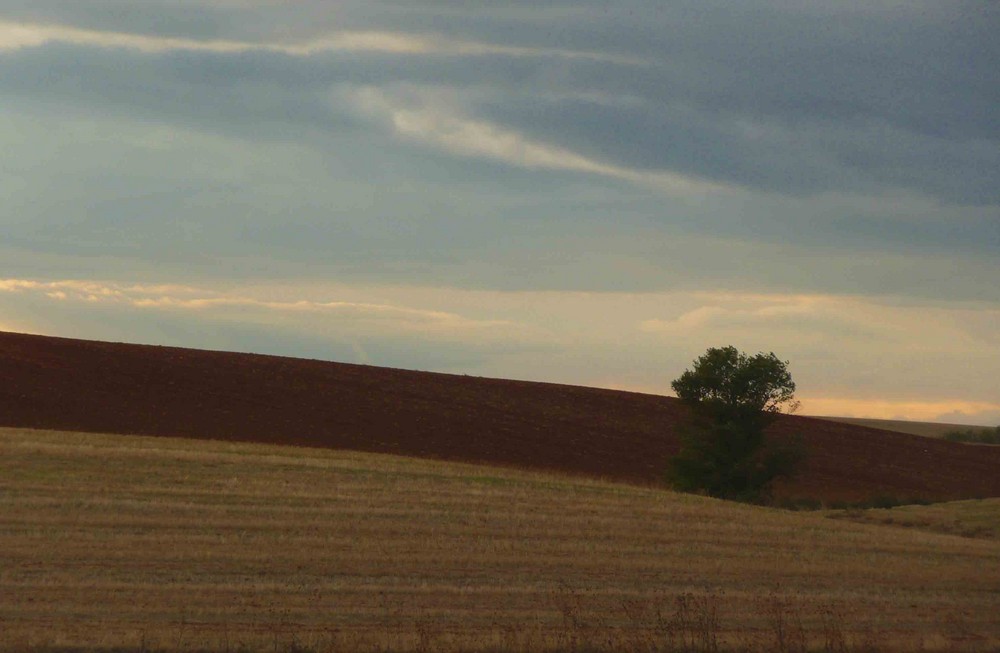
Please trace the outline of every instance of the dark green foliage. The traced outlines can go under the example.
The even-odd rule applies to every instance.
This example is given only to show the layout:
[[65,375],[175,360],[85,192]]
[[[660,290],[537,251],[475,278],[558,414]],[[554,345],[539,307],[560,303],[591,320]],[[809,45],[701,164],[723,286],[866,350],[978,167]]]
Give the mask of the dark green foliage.
[[795,385],[787,369],[787,362],[779,360],[773,353],[749,356],[730,346],[710,349],[696,361],[692,369],[686,371],[671,384],[679,398],[691,408],[692,420],[680,431],[681,451],[671,461],[667,478],[677,490],[692,492],[703,492],[719,498],[755,502],[767,499],[772,482],[777,478],[791,475],[802,457],[801,447],[796,444],[780,444],[766,442],[763,429],[785,408],[793,409],[798,406],[794,399]]
[[955,442],[963,442],[981,444],[1000,444],[1000,425],[993,430],[977,429],[972,428],[965,430],[952,431],[944,435],[942,439]]

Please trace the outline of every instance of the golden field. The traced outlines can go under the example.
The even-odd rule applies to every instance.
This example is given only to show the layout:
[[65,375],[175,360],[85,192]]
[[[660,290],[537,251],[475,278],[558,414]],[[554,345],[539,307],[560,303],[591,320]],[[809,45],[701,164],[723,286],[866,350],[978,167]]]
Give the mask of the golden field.
[[7,650],[111,650],[308,650],[455,651],[616,650],[1000,650],[1000,541],[829,519],[823,513],[789,512],[582,478],[353,452],[175,439],[0,429],[0,641]]

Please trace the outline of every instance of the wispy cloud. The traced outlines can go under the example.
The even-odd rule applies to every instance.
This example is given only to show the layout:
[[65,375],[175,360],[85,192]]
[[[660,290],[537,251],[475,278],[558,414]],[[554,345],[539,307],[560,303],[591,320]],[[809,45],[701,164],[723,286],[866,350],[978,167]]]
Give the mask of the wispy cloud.
[[496,329],[515,329],[517,325],[507,320],[483,320],[469,318],[456,313],[385,304],[350,301],[322,301],[303,299],[277,301],[180,285],[121,284],[87,280],[42,281],[19,279],[0,279],[0,293],[28,293],[55,301],[118,305],[153,311],[189,311],[222,316],[237,310],[243,317],[247,311],[288,317],[300,316],[308,320],[308,315],[333,320],[347,320],[414,332],[443,334],[452,333],[483,333]]
[[945,308],[917,303],[903,304],[871,298],[828,295],[699,293],[704,303],[673,318],[644,320],[638,326],[641,331],[666,336],[712,332],[723,338],[767,340],[798,344],[821,343],[828,347],[863,347],[879,342],[897,345],[907,343],[928,353],[937,347],[974,352],[1000,343],[1000,335],[986,326],[1000,321],[1000,309],[993,305],[958,304]]
[[437,95],[426,89],[416,93],[396,94],[374,87],[366,87],[349,92],[350,96],[361,112],[384,122],[401,138],[431,146],[458,156],[490,159],[521,168],[554,170],[590,174],[643,186],[671,195],[705,194],[732,191],[731,187],[668,171],[632,169],[600,161],[565,148],[535,140],[514,129],[465,115],[443,95]]
[[50,43],[59,43],[102,48],[124,48],[146,53],[160,53],[177,50],[230,54],[254,51],[272,52],[301,57],[331,52],[365,52],[410,55],[451,55],[462,56],[495,55],[515,57],[549,57],[601,61],[626,65],[646,65],[641,59],[609,54],[568,49],[537,47],[518,47],[451,38],[438,34],[419,34],[384,31],[340,31],[302,41],[281,42],[265,41],[260,42],[220,39],[199,39],[83,29],[77,27],[61,25],[0,21],[0,51],[40,47]]
[[890,331],[892,327],[877,319],[868,319],[859,309],[864,302],[857,302],[849,298],[830,296],[796,295],[747,295],[705,294],[706,303],[670,319],[652,319],[643,321],[638,325],[641,331],[664,335],[675,335],[699,332],[714,332],[723,337],[746,337],[753,333],[768,332],[773,339],[778,333],[785,342],[790,334],[804,335],[812,339],[851,340],[858,337],[878,338]]
[[196,294],[198,289],[188,286],[172,284],[125,284],[86,280],[68,280],[44,281],[25,279],[6,278],[0,280],[0,292],[13,293],[32,292],[44,294],[54,299],[72,299],[80,301],[114,301],[129,302],[135,295],[163,294],[182,295]]

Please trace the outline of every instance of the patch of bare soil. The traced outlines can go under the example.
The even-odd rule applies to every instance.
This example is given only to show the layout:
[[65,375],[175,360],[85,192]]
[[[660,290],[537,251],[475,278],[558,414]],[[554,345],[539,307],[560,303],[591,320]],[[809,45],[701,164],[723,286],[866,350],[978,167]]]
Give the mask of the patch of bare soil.
[[[303,445],[561,471],[643,484],[659,484],[668,459],[677,449],[676,431],[687,415],[679,401],[669,397],[563,385],[471,377],[272,356],[100,342],[0,332],[0,425],[60,430],[174,436]],[[801,435],[809,455],[797,479],[779,487],[778,496],[832,501],[861,501],[877,496],[937,500],[1000,496],[1000,448],[985,448],[804,417],[784,417],[771,428],[777,438]]]

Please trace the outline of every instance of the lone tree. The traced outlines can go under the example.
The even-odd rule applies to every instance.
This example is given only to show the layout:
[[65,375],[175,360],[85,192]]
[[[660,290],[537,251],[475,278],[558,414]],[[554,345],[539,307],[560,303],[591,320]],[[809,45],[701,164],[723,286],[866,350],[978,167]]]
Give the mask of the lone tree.
[[670,462],[668,478],[677,490],[703,492],[716,497],[744,501],[759,502],[769,498],[772,483],[776,478],[791,475],[802,456],[798,447],[765,442],[764,430],[783,410],[794,411],[799,405],[794,399],[795,385],[787,368],[787,361],[782,361],[773,353],[750,356],[731,346],[710,349],[695,361],[693,367],[671,383],[672,387],[682,401],[691,408],[692,419],[681,432],[681,450]]

